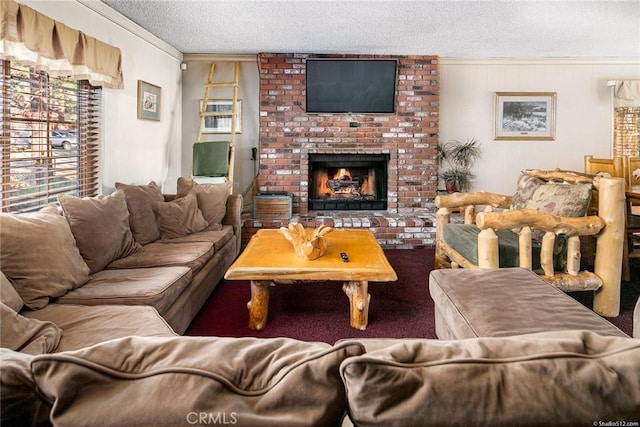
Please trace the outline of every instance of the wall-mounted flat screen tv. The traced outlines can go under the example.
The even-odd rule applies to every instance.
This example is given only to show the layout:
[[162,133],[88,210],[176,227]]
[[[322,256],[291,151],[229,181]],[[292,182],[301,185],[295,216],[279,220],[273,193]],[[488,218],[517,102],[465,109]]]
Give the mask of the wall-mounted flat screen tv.
[[395,112],[395,99],[397,68],[397,60],[377,59],[306,59],[306,112],[311,113],[391,113]]

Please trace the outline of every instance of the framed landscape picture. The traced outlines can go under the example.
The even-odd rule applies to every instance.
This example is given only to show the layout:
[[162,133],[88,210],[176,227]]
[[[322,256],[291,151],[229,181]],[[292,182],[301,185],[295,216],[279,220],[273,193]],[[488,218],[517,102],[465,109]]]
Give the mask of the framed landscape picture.
[[494,140],[555,140],[556,116],[556,92],[495,92],[495,127]]
[[138,89],[137,104],[138,102],[137,113],[138,119],[142,119],[160,121],[161,93],[161,88],[138,79]]
[[[207,101],[206,112],[216,113],[215,115],[203,117],[202,132],[205,133],[231,133],[231,126],[232,116],[231,112],[232,108],[232,99],[215,99]],[[242,129],[241,116],[242,118],[241,108],[242,104],[241,100],[237,100],[237,106],[235,126],[235,133],[241,133]],[[200,107],[202,110],[202,104],[203,100],[200,100]]]

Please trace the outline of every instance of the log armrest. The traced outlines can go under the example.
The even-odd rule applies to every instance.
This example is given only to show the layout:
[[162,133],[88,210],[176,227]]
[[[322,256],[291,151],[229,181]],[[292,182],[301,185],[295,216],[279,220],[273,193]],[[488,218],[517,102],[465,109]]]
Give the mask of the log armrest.
[[435,203],[438,208],[458,208],[470,205],[486,205],[498,208],[509,208],[512,200],[512,196],[510,196],[487,192],[471,192],[467,193],[454,193],[446,195],[440,195],[435,197]]
[[450,214],[456,211],[464,213],[464,221],[467,225],[475,223],[475,212],[478,207],[483,206],[494,208],[508,209],[511,203],[512,197],[510,196],[486,192],[471,192],[467,193],[454,193],[447,195],[440,195],[435,197],[435,203],[438,208],[436,222],[441,225],[450,222]]
[[238,256],[241,250],[241,238],[242,220],[241,216],[243,207],[243,198],[241,194],[232,194],[227,198],[226,207],[226,213],[221,224],[233,226],[235,238],[236,238],[236,256]]

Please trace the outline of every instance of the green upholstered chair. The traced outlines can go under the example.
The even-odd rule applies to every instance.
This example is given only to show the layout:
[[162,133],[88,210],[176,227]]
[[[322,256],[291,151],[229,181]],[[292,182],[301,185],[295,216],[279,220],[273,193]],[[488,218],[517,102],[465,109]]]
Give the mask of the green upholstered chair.
[[[576,172],[528,170],[522,173],[517,183],[517,190],[513,196],[484,192],[458,193],[436,197],[437,215],[436,248],[436,268],[490,268],[523,267],[536,272],[546,281],[567,292],[582,290],[595,291],[594,310],[605,316],[617,316],[619,312],[625,211],[623,178],[597,177]],[[581,270],[581,238],[596,237],[596,250],[593,271]],[[597,200],[598,206],[594,211],[590,209],[591,200]],[[477,206],[486,206],[485,211],[475,214]]]
[[212,142],[201,142],[193,145],[193,176],[212,177],[226,177],[229,171],[230,151],[230,143],[227,141],[216,141]]

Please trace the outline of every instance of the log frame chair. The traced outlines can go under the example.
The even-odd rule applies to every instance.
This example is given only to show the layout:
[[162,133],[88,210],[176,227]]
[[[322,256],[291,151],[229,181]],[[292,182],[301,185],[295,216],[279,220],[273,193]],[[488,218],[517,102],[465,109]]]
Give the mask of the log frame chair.
[[[497,230],[518,230],[518,250],[520,267],[532,270],[532,257],[531,228],[543,231],[540,259],[543,272],[538,272],[542,278],[564,292],[583,291],[594,291],[593,310],[602,316],[615,317],[619,315],[624,236],[625,230],[625,187],[623,178],[595,176],[569,171],[555,170],[551,171],[529,170],[524,172],[547,182],[592,183],[598,205],[597,214],[588,214],[583,217],[562,217],[531,209],[510,210],[512,197],[488,192],[456,193],[436,196],[435,203],[438,208],[436,219],[435,268],[499,268],[499,256]],[[444,224],[449,223],[453,211],[463,212],[464,224],[475,224],[480,230],[477,243],[478,265],[471,263],[442,239]],[[580,236],[595,236],[596,242],[593,271],[580,271]],[[554,271],[553,251],[556,234],[568,237],[567,261],[565,271]],[[484,211],[475,214],[476,206],[485,207]]]

